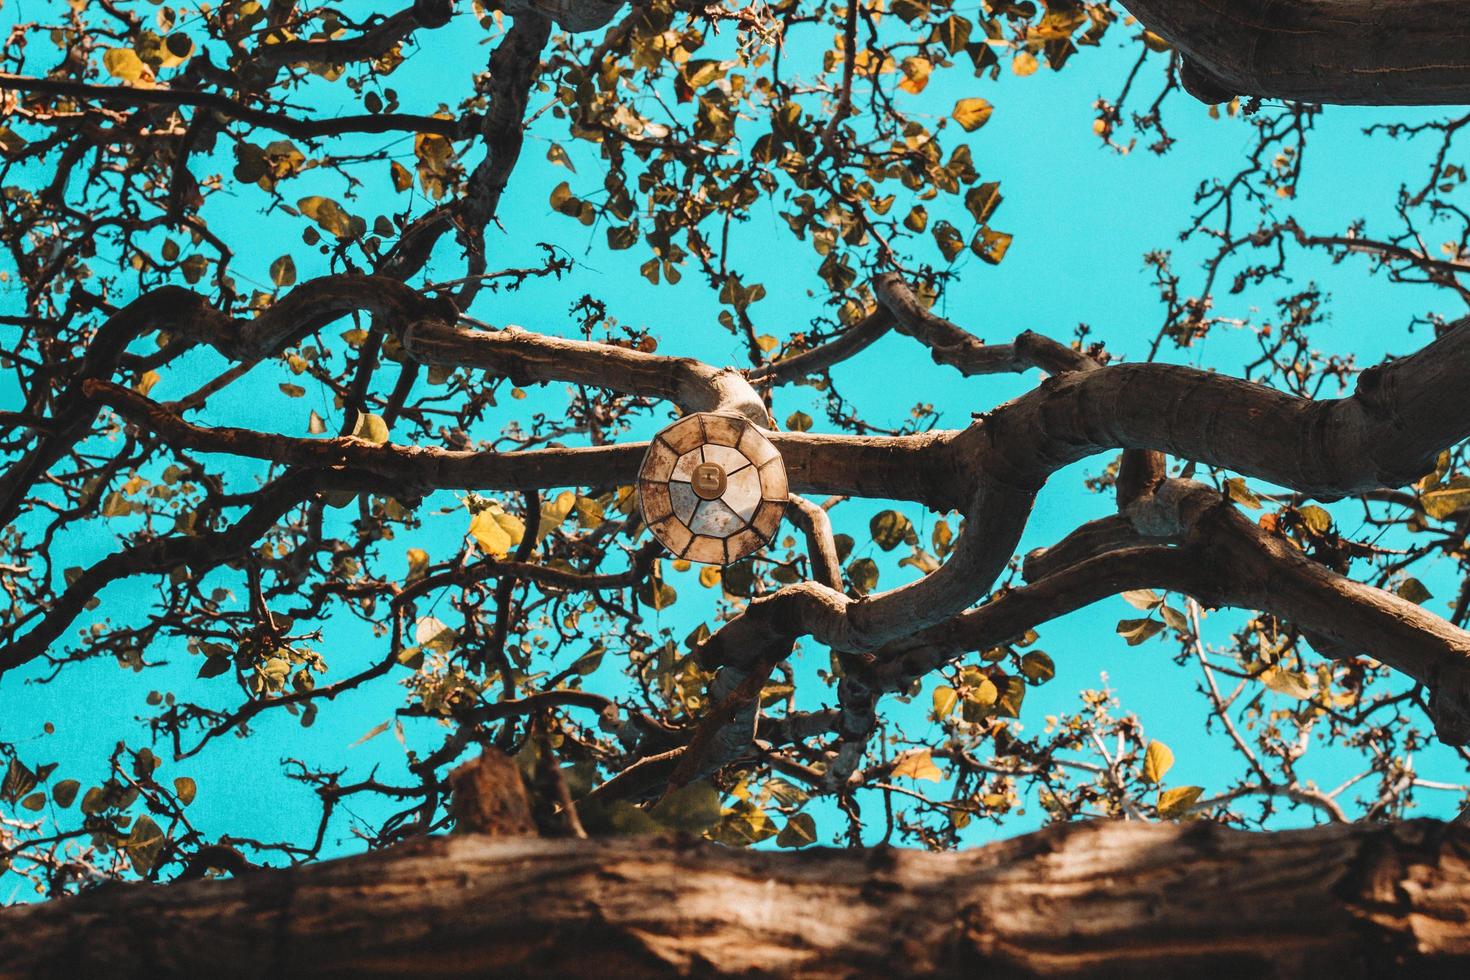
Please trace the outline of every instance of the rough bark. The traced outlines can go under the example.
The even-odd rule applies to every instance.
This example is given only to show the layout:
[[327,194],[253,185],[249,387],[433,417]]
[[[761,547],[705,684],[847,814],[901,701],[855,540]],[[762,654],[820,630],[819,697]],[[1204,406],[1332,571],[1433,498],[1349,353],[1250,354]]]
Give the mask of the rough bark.
[[1192,94],[1208,102],[1228,101],[1232,96],[1247,95],[1339,104],[1406,105],[1470,103],[1470,22],[1462,0],[1125,0],[1125,5],[1148,29],[1172,42],[1184,57],[1183,81]]
[[1427,820],[1391,826],[1349,825],[1265,834],[1234,831],[1211,824],[1065,824],[973,851],[943,854],[888,850],[788,853],[739,851],[687,840],[613,839],[570,841],[455,836],[429,839],[383,852],[286,870],[250,872],[232,880],[110,887],[79,898],[0,911],[0,977],[529,976],[990,976],[1462,976],[1470,966],[1470,829]]

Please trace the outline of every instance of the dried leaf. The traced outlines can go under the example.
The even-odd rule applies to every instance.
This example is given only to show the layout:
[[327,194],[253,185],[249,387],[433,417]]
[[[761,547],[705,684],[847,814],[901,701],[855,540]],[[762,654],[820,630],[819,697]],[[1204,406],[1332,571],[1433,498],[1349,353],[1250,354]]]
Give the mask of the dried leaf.
[[910,751],[899,758],[892,770],[892,776],[939,782],[943,780],[945,774],[932,762],[931,751],[926,748]]
[[986,99],[977,97],[957,100],[951,115],[965,131],[970,132],[982,127],[989,119],[993,111],[993,105]]

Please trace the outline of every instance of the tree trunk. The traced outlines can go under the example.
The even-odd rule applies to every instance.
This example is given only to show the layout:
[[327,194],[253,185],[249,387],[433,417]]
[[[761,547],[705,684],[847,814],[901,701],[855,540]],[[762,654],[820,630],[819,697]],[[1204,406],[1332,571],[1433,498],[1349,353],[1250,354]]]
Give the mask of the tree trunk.
[[946,854],[891,850],[779,853],[732,850],[688,839],[621,838],[585,841],[457,836],[430,839],[369,855],[216,881],[107,887],[78,898],[0,911],[0,977],[571,976],[603,978],[657,976],[941,977],[1162,975],[1181,976],[1465,976],[1470,967],[1470,829],[1430,821],[1391,825],[1347,825],[1265,834],[1232,831],[1212,824],[1101,823],[1062,825],[972,851]]

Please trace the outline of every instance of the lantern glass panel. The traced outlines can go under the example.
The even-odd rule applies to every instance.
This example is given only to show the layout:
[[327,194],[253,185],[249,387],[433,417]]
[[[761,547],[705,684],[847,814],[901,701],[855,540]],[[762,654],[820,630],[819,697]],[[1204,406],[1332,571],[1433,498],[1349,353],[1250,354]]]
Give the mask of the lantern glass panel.
[[662,431],[650,445],[639,474],[638,491],[645,522],[660,541],[676,556],[703,563],[730,564],[760,549],[775,532],[784,513],[788,494],[786,474],[779,453],[759,428],[738,416],[709,413],[688,415]]

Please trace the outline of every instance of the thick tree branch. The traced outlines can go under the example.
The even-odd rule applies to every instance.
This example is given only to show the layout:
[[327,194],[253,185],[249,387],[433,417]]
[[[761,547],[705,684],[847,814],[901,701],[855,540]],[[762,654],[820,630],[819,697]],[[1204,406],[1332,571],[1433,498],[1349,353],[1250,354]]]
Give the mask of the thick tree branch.
[[1124,0],[1125,6],[1151,31],[1173,43],[1185,58],[1185,86],[1206,102],[1223,102],[1236,95],[1291,99],[1309,102],[1370,105],[1455,104],[1470,102],[1470,27],[1463,3],[1453,0]]
[[293,39],[258,45],[251,55],[251,64],[262,67],[277,68],[295,64],[342,64],[376,59],[391,51],[420,28],[437,29],[451,22],[455,0],[416,0],[411,6],[384,18],[376,25],[360,34],[349,38],[323,39]]
[[[984,605],[876,652],[877,665],[864,673],[864,680],[880,690],[902,690],[915,679],[970,652],[1006,643],[1038,624],[1125,590],[1152,587],[1189,594],[1205,604],[1268,611],[1329,642],[1331,656],[1366,654],[1425,684],[1431,693],[1430,708],[1440,739],[1456,746],[1470,741],[1470,634],[1395,594],[1347,578],[1312,560],[1288,541],[1250,521],[1216,491],[1203,485],[1176,479],[1130,509],[1136,534],[1181,539],[1178,547],[1118,540],[1123,546],[1113,550],[1102,549],[1060,569],[1037,555],[1028,570],[1046,569],[1043,577],[1024,587],[1004,592]],[[1100,532],[1115,527],[1111,519],[1088,526]],[[1109,537],[1101,533],[1085,535],[1093,544]],[[1074,544],[1063,550],[1081,552]]]
[[426,364],[488,368],[522,385],[538,382],[563,381],[669,400],[689,412],[723,412],[739,414],[765,429],[773,424],[762,401],[741,373],[731,368],[718,369],[691,358],[677,358],[598,343],[534,334],[510,326],[501,330],[469,329],[428,320],[415,324],[403,334],[403,345],[416,360]]
[[935,363],[952,366],[965,375],[1022,372],[1034,366],[1055,374],[1096,369],[1099,365],[1086,354],[1031,331],[1025,331],[1012,342],[1005,344],[988,344],[946,319],[937,316],[924,306],[896,273],[885,273],[876,278],[874,286],[881,303],[896,320],[896,329],[928,346]]
[[462,139],[473,133],[480,119],[473,115],[451,118],[394,113],[365,114],[312,119],[254,107],[217,93],[178,88],[117,85],[98,85],[61,79],[32,77],[0,72],[0,90],[31,92],[139,106],[196,106],[242,122],[260,126],[297,138],[310,139],[354,133],[414,132],[438,134],[454,140]]
[[977,850],[942,854],[887,850],[787,854],[645,838],[578,841],[460,835],[423,840],[374,854],[215,881],[114,887],[74,898],[0,911],[0,976],[150,975],[373,977],[431,972],[440,976],[729,976],[1093,977],[1106,975],[1253,976],[1454,976],[1470,965],[1470,832],[1454,825],[1419,821],[1396,825],[1341,825],[1275,833],[1247,833],[1210,824],[1066,823]]

